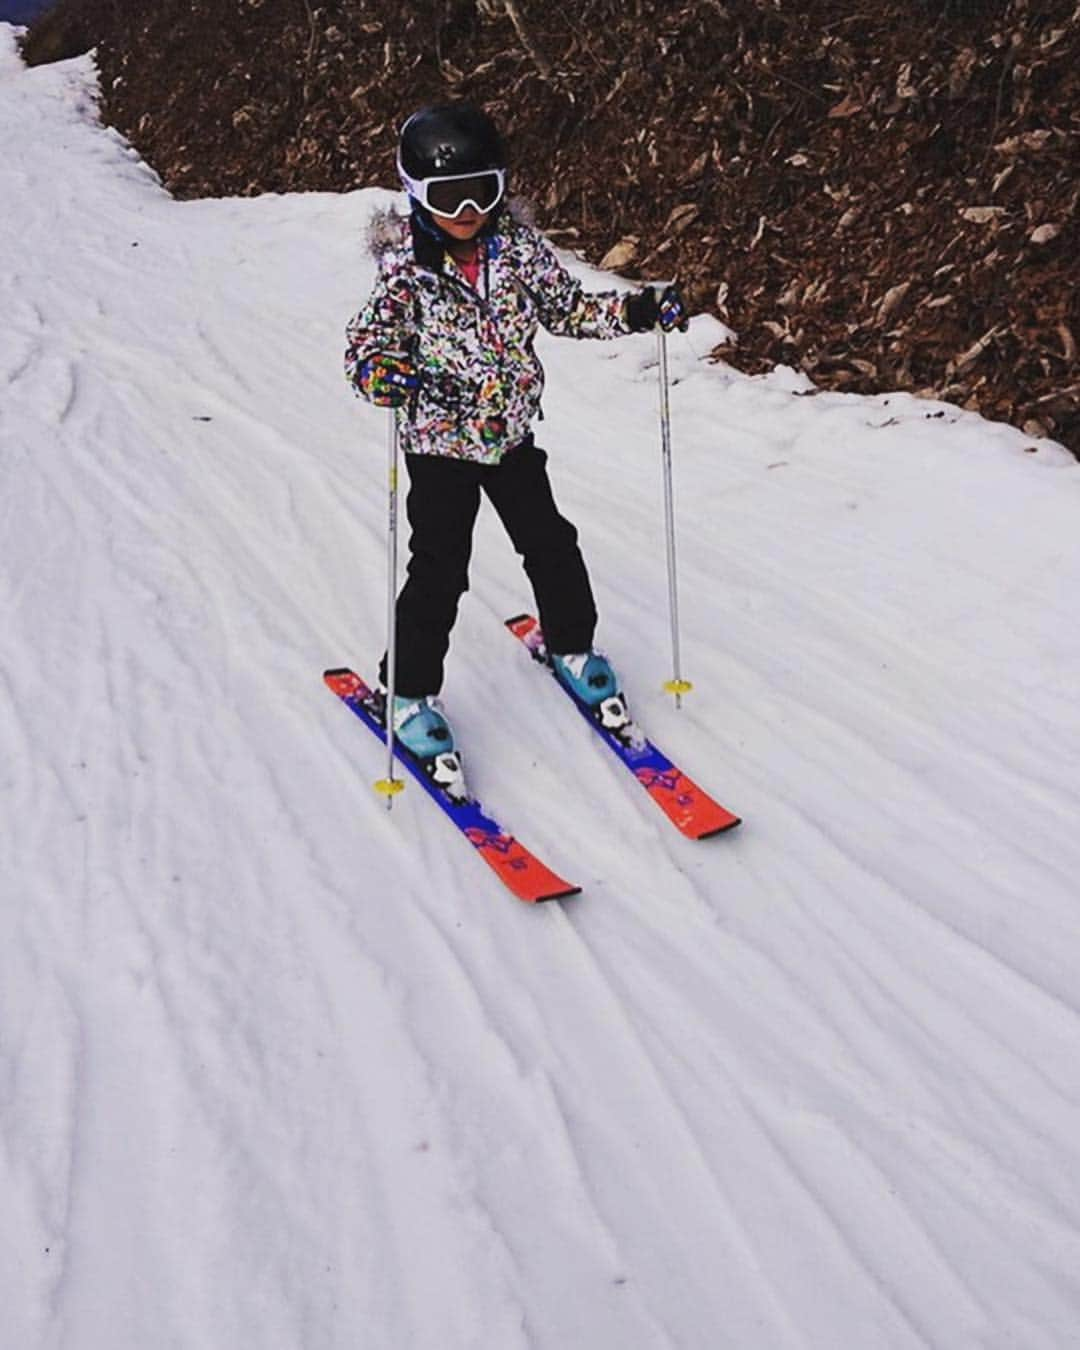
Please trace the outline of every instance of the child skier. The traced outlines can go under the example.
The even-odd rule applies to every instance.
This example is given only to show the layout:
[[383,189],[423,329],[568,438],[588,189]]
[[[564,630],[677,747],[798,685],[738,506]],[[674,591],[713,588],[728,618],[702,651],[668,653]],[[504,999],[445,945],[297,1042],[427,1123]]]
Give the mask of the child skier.
[[[592,707],[617,693],[617,679],[607,660],[592,647],[597,614],[575,527],[558,512],[548,481],[545,452],[532,440],[531,425],[539,410],[544,373],[532,347],[538,324],[559,335],[607,339],[634,332],[687,326],[685,307],[674,286],[658,297],[651,287],[634,294],[585,293],[539,234],[506,211],[507,163],[499,131],[484,111],[461,103],[422,108],[408,119],[400,135],[397,167],[410,200],[410,216],[390,215],[374,242],[380,268],[372,296],[347,327],[346,375],[356,391],[376,405],[395,408],[410,484],[406,506],[411,533],[407,579],[396,601],[395,736],[423,759],[453,750],[452,735],[437,697],[458,603],[467,586],[473,528],[483,491],[499,514],[531,582],[547,647],[556,675]],[[379,678],[387,680],[385,654]]]

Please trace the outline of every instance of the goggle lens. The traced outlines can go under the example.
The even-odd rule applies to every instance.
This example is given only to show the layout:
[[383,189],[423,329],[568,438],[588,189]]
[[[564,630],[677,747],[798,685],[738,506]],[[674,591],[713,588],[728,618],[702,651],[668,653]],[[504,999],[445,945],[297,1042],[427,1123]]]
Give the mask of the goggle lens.
[[424,203],[428,209],[441,216],[455,218],[469,205],[482,214],[492,211],[502,197],[504,185],[504,175],[495,170],[467,177],[424,180]]

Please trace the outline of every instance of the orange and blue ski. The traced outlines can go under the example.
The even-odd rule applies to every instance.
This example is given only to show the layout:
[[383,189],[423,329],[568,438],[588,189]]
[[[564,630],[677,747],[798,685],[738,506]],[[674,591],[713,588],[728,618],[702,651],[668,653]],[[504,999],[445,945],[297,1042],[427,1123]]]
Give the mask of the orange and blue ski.
[[631,718],[621,693],[605,701],[601,709],[591,708],[557,677],[550,663],[538,621],[529,614],[506,620],[506,626],[525,646],[532,657],[549,671],[557,684],[616,755],[631,771],[671,822],[685,835],[693,839],[702,839],[731,829],[740,824],[740,818],[719,804],[691,780],[647,738]]
[[[439,763],[418,759],[395,739],[395,756],[439,805],[511,892],[520,900],[531,904],[576,895],[581,888],[568,883],[549,869],[490,817],[466,788],[458,755],[438,755]],[[352,669],[340,668],[324,672],[325,683],[384,745],[386,741],[384,695],[370,688]]]

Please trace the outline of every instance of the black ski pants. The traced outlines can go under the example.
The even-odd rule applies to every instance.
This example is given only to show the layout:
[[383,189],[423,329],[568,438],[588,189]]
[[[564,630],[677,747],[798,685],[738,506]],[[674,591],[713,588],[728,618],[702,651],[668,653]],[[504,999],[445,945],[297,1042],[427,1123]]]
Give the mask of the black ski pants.
[[[468,572],[474,527],[483,492],[493,505],[523,563],[532,586],[541,624],[550,650],[558,654],[587,651],[591,646],[597,618],[592,591],[574,526],[557,510],[546,470],[547,455],[530,437],[493,465],[435,455],[405,455],[410,484],[406,505],[411,534],[407,578],[396,603],[397,644],[396,694],[412,697],[437,694],[442,687],[444,662],[461,595],[468,589]],[[387,659],[384,654],[379,675],[385,684]]]

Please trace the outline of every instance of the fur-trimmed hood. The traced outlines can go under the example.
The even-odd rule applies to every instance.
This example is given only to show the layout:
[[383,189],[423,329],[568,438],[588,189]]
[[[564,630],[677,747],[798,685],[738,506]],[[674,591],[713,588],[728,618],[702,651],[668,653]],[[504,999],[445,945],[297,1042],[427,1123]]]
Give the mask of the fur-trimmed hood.
[[[402,248],[410,241],[413,217],[391,206],[377,209],[372,215],[367,225],[366,242],[368,251],[376,260],[380,260],[388,253]],[[497,233],[499,227],[509,221],[535,229],[535,214],[531,203],[524,198],[516,197],[507,201],[492,233]]]

